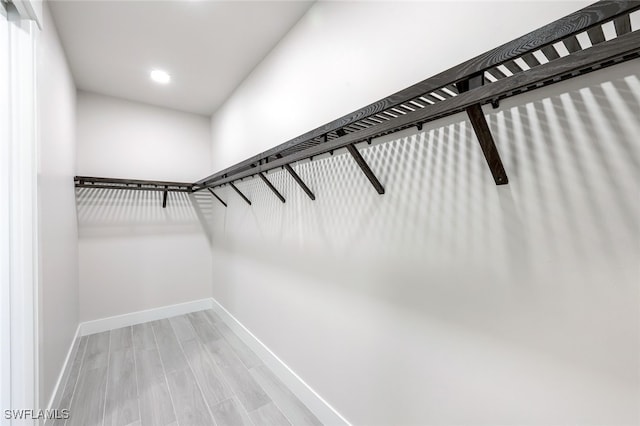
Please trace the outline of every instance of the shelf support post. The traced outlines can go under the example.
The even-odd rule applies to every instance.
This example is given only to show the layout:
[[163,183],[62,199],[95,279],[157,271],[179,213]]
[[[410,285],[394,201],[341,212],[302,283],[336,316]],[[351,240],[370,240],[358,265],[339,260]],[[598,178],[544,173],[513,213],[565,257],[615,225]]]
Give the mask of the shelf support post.
[[247,204],[251,205],[251,201],[235,186],[232,182],[229,182],[230,185],[234,190]]
[[289,173],[296,182],[298,184],[311,200],[315,200],[316,198],[314,194],[297,173],[288,163],[284,167]]
[[215,193],[214,192],[211,188],[207,188],[207,189],[218,201],[224,205],[224,207],[227,207],[227,204]]
[[[291,166],[290,164],[285,164],[284,167],[296,182],[303,190],[307,194],[311,200],[315,200],[316,198],[312,191],[310,189]],[[282,158],[282,154],[276,154],[277,158]]]
[[[503,185],[508,183],[508,178],[493,138],[491,132],[487,123],[480,103],[466,107],[466,112],[479,142],[488,166],[491,172],[496,185]],[[457,90],[461,93],[480,87],[484,84],[484,73],[482,72],[471,76],[471,77],[456,84]]]
[[168,193],[167,186],[164,186],[163,197],[162,207],[165,208],[166,208],[167,203],[167,199]]
[[282,195],[273,185],[264,175],[262,172],[259,172],[258,175],[261,179],[272,191],[280,200],[283,203],[285,203],[285,199]]
[[379,194],[384,194],[385,192],[384,188],[357,149],[354,144],[350,144],[346,146],[349,152],[355,161],[361,169],[370,182],[374,187]]

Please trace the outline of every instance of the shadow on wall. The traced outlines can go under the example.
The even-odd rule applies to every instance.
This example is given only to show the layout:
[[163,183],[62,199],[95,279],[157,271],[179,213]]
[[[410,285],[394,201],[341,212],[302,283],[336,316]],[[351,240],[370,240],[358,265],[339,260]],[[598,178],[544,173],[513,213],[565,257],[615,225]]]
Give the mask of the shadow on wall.
[[169,192],[166,208],[162,208],[162,191],[134,191],[110,189],[76,188],[76,199],[79,237],[96,236],[112,236],[198,233],[202,232],[202,224],[205,219],[198,216],[212,209],[206,199],[199,202],[200,207],[197,211],[193,205],[193,195],[179,192]]
[[266,175],[287,200],[283,205],[259,179],[248,179],[235,184],[254,204],[248,206],[227,186],[215,190],[229,206],[226,208],[214,200],[206,214],[198,214],[210,230],[219,295],[230,294],[239,276],[248,279],[247,265],[260,265],[303,277],[387,304],[486,333],[530,349],[536,349],[629,381],[629,366],[637,365],[637,341],[640,184],[640,82],[637,73],[629,73],[630,67],[618,67],[505,100],[499,110],[485,110],[510,180],[509,186],[495,186],[470,125],[461,114],[427,124],[421,133],[410,129],[380,138],[370,146],[360,146],[361,152],[386,189],[386,195],[378,195],[347,153],[340,151],[297,164],[295,169],[318,197],[311,202],[288,174],[280,169]]
[[515,263],[517,273],[537,273],[538,260],[562,258],[562,262],[581,262],[586,267],[603,259],[614,262],[638,247],[639,215],[640,150],[637,137],[640,131],[640,84],[636,75],[612,82],[607,82],[522,104],[511,106],[489,114],[488,119],[504,161],[509,167],[510,186],[494,186],[469,123],[460,114],[434,124],[417,134],[406,131],[382,138],[362,150],[363,155],[388,190],[384,196],[378,196],[349,156],[342,152],[298,164],[296,170],[318,195],[318,201],[309,200],[287,173],[279,170],[267,175],[288,200],[282,205],[259,179],[248,179],[236,185],[254,202],[249,208],[227,187],[215,189],[230,203],[228,210],[200,194],[196,210],[217,244],[237,245],[270,244],[302,254],[310,253],[333,260],[343,259],[400,258],[404,261],[436,264],[461,263],[503,273],[504,267]]

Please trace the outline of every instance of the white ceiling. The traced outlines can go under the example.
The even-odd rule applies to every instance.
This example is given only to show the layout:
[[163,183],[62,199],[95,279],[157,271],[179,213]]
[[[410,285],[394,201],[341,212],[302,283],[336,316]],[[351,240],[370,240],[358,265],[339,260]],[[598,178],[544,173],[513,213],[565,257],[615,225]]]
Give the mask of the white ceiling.
[[[165,1],[67,1],[57,0],[49,3],[76,85],[79,89],[205,115],[211,115],[239,84],[293,26],[312,5],[313,1],[209,1],[197,0]],[[156,67],[171,73],[172,83],[163,86],[151,81],[148,74]]]

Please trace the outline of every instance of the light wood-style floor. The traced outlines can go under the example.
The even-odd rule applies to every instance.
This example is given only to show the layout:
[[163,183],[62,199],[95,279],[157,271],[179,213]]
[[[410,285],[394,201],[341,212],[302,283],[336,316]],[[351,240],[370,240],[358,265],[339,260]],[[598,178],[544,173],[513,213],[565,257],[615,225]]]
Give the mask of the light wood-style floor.
[[88,426],[99,425],[109,426],[220,425],[321,425],[319,421],[230,329],[212,310],[189,314],[82,337],[79,342],[56,408],[70,408],[70,418],[47,424]]

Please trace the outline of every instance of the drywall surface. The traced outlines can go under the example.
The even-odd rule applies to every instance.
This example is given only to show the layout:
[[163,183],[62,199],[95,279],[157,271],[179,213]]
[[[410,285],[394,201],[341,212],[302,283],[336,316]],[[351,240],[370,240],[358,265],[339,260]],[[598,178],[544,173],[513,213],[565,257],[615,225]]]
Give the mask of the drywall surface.
[[78,91],[78,175],[102,176],[120,178],[194,182],[210,172],[211,147],[208,141],[210,133],[209,120],[202,116],[91,93]]
[[45,3],[43,29],[37,41],[37,87],[39,127],[38,207],[39,225],[39,259],[40,289],[39,293],[40,383],[40,405],[44,408],[49,400],[78,325],[78,254],[77,227],[73,179],[76,164],[75,133],[76,90],[47,5]]
[[[496,187],[466,116],[458,115],[388,136],[358,148],[386,188],[386,195],[378,195],[346,152],[341,151],[293,166],[318,197],[312,202],[285,172],[278,170],[266,175],[287,199],[283,205],[259,179],[248,179],[235,185],[253,202],[250,207],[227,186],[216,190],[229,207],[213,202],[201,216],[209,220],[214,269],[213,296],[351,423],[372,425],[407,424],[638,424],[640,333],[639,317],[640,165],[640,62],[636,60],[504,101],[498,110],[484,109],[511,183]],[[325,3],[319,2],[212,119],[214,170],[224,167],[318,125],[316,113],[324,122],[399,89],[444,66],[441,57],[429,54],[452,31],[440,26],[441,37],[429,37],[429,27],[441,25],[435,15],[427,13],[432,4]],[[458,19],[470,28],[446,45],[449,50],[484,49],[526,31],[521,22],[536,27],[582,6],[578,3],[510,4],[475,4],[468,15],[455,3],[444,21],[451,26]],[[477,24],[505,22],[471,39]]]
[[[79,238],[80,320],[86,321],[210,297],[211,267],[210,247],[190,198],[184,193],[169,193],[166,208],[162,209],[162,192],[77,189],[77,200]],[[193,181],[210,168],[209,122],[203,117],[87,93],[78,92],[78,171],[85,175],[185,181]]]
[[213,116],[213,139],[220,142],[213,145],[213,171],[220,170],[322,125],[525,34],[593,2],[589,1],[524,2],[446,1],[405,2],[388,1],[357,1],[353,2],[317,2]]

